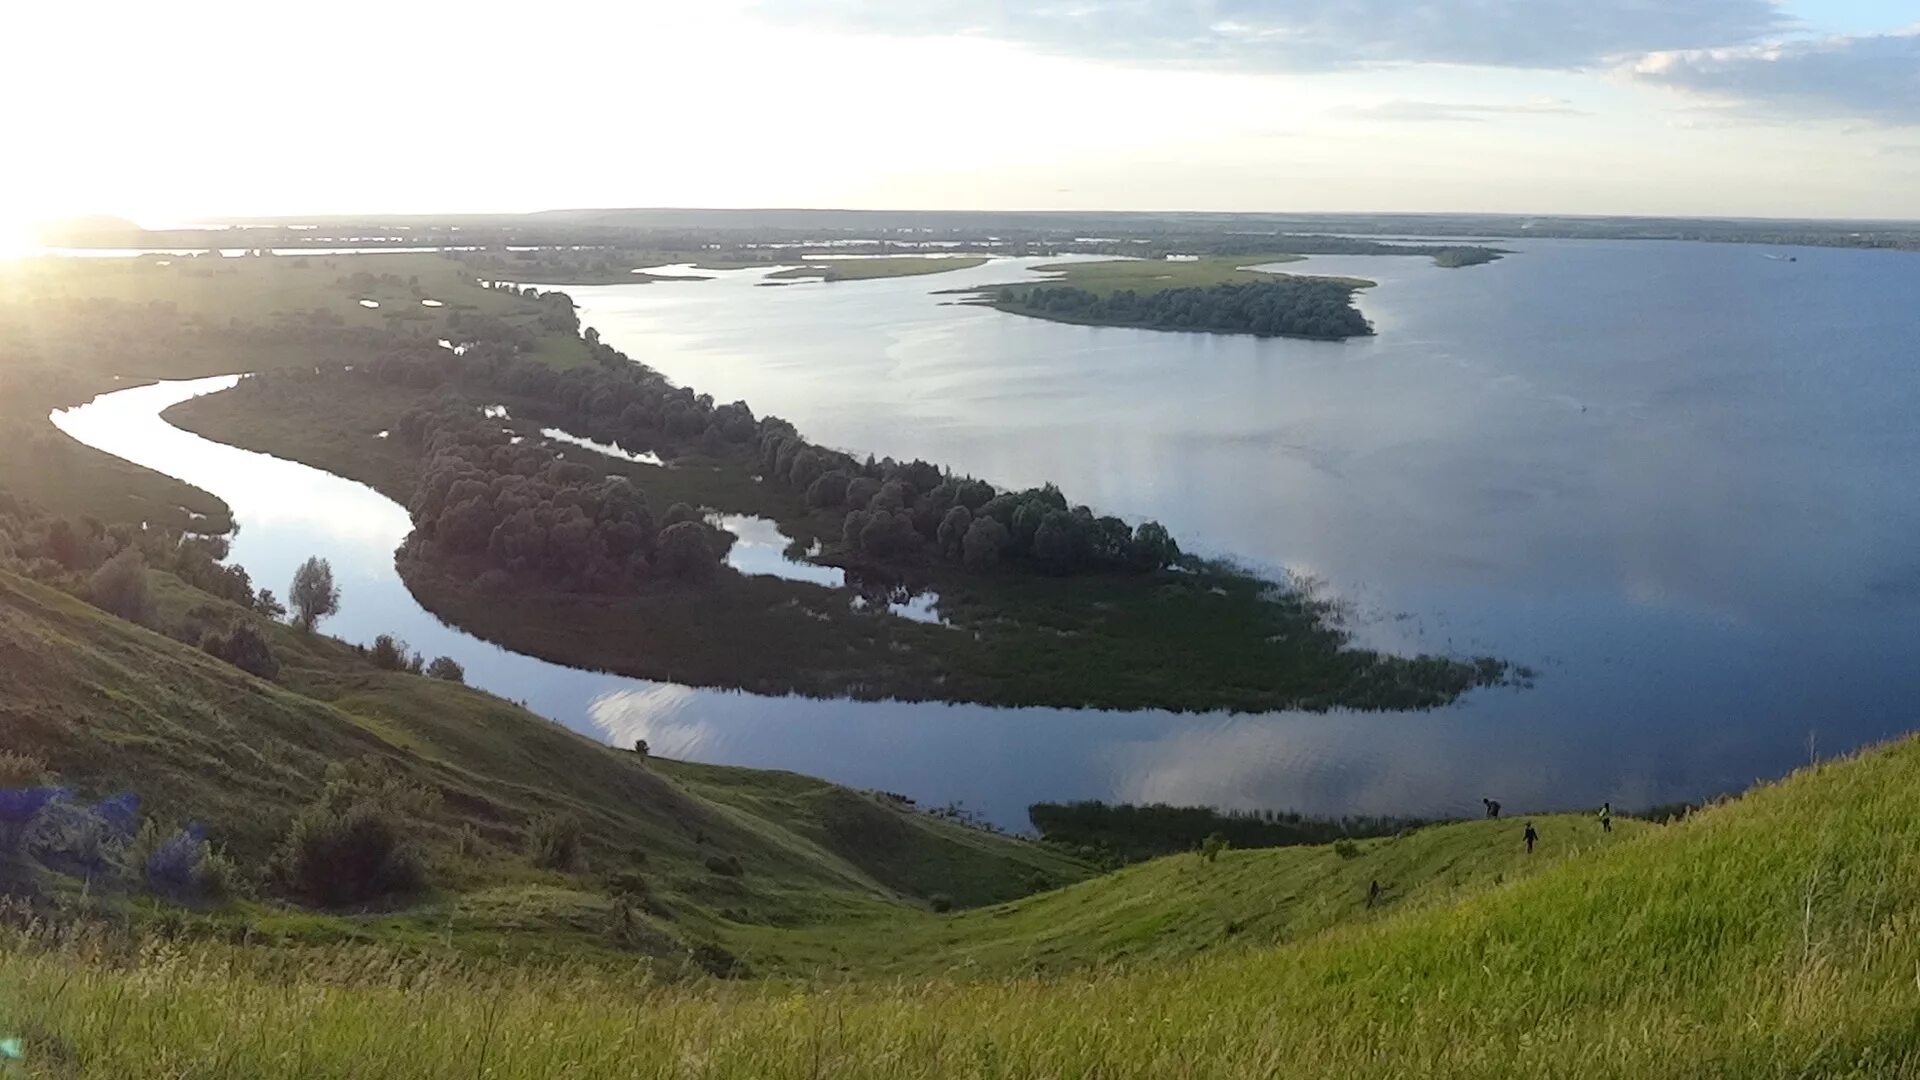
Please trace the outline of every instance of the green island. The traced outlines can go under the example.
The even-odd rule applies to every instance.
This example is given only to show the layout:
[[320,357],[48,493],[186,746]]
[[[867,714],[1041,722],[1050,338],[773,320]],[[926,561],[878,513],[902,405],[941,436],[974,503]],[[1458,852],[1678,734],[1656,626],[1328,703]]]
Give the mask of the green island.
[[[1181,552],[1163,528],[1095,515],[1050,487],[1010,493],[922,462],[862,461],[807,443],[790,425],[677,388],[581,331],[570,300],[561,294],[477,286],[458,262],[428,254],[90,260],[25,274],[0,313],[0,332],[19,342],[5,378],[34,388],[11,421],[40,456],[0,463],[0,480],[58,512],[117,522],[227,523],[217,499],[79,446],[47,424],[45,409],[79,403],[125,379],[261,372],[239,389],[188,403],[173,418],[214,438],[318,466],[369,484],[421,512],[423,489],[438,492],[399,561],[403,576],[425,607],[474,633],[544,659],[634,675],[775,693],[1138,709],[1412,709],[1442,705],[1473,688],[1527,677],[1492,658],[1394,657],[1351,646],[1323,600]],[[705,522],[709,513],[754,515],[774,522],[816,561],[841,567],[866,600],[934,591],[942,624],[919,623],[852,600],[856,591],[735,572],[721,562],[733,537]],[[670,468],[628,461],[537,437],[547,424],[604,443],[657,452]],[[510,435],[479,412],[502,403],[533,437],[508,450]]]
[[1278,848],[1242,849],[1219,841],[1104,872],[1056,844],[987,832],[881,792],[861,792],[787,773],[693,765],[595,743],[381,648],[358,649],[275,620],[214,559],[217,547],[123,529],[78,535],[16,500],[0,506],[0,678],[7,738],[0,762],[0,1000],[13,1072],[33,1078],[215,1077],[794,1077],[1397,1075],[1773,1075],[1904,1075],[1916,1062],[1911,1001],[1920,945],[1900,930],[1920,915],[1920,743],[1910,740],[1818,766],[1663,825],[1621,817],[1605,832],[1591,814],[1534,815],[1540,849],[1528,854],[1516,819],[1441,823]]
[[[480,279],[555,286],[695,282],[709,279],[697,272],[779,267],[767,277],[773,281],[818,280],[832,282],[934,274],[976,267],[988,261],[987,256],[898,254],[885,250],[863,253],[872,257],[807,260],[806,265],[792,265],[809,255],[832,254],[831,248],[811,251],[776,248],[713,247],[686,250],[634,248],[611,246],[580,246],[525,250],[490,250],[449,253]],[[687,267],[693,272],[660,273],[650,268]]]
[[1151,329],[1303,337],[1330,341],[1373,334],[1372,328],[1352,303],[1353,293],[1374,283],[1358,279],[1286,275],[1256,268],[1299,260],[1302,256],[1268,255],[1121,260],[1049,264],[1034,269],[1055,275],[1039,283],[1000,284],[962,291],[969,302],[1016,314],[1082,324]]

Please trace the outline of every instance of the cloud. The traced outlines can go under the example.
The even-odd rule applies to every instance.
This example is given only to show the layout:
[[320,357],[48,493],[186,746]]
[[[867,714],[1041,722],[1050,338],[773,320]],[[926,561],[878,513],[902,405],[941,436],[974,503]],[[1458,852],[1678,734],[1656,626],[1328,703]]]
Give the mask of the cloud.
[[1777,0],[759,0],[757,11],[784,21],[910,36],[975,35],[1071,55],[1143,63],[1216,66],[1255,71],[1316,71],[1367,65],[1434,62],[1507,67],[1565,69],[1590,67],[1619,57],[1752,42],[1790,28]]
[[1653,52],[1622,69],[1632,80],[1739,107],[1742,111],[1757,115],[1862,120],[1895,125],[1920,124],[1920,25],[1892,33],[1797,40],[1767,45]]
[[1455,103],[1417,100],[1394,100],[1372,105],[1339,107],[1330,111],[1339,116],[1354,119],[1394,122],[1484,122],[1492,117],[1517,116],[1583,116],[1588,114],[1562,99],[1542,99],[1518,104],[1478,103]]

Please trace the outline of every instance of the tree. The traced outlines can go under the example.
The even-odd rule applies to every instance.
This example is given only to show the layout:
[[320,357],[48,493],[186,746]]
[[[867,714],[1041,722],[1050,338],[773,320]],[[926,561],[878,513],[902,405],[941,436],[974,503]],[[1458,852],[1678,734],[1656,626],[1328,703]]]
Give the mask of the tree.
[[89,596],[94,604],[104,610],[132,622],[143,622],[147,617],[150,607],[145,563],[137,549],[129,547],[110,559],[95,572],[89,582]]
[[963,505],[954,507],[948,510],[940,522],[937,532],[937,541],[942,554],[950,558],[960,558],[963,554],[964,540],[973,523],[973,514]]
[[278,621],[285,619],[287,612],[286,607],[280,603],[275,595],[271,590],[262,588],[258,593],[253,606],[256,613],[273,620]]
[[289,594],[289,601],[295,613],[295,623],[303,630],[311,632],[320,620],[337,613],[339,609],[340,593],[335,584],[329,561],[318,557],[310,557],[296,572]]
[[633,747],[633,752],[642,759],[647,759],[650,755],[650,746],[648,740],[642,738],[636,740]]
[[1165,528],[1157,522],[1149,521],[1143,523],[1136,529],[1131,543],[1130,558],[1137,567],[1147,570],[1163,569],[1177,560],[1179,556],[1178,546]]
[[448,656],[440,656],[433,660],[426,668],[426,673],[429,677],[450,682],[464,684],[464,667]]
[[682,521],[665,527],[659,534],[657,565],[661,571],[671,576],[690,581],[703,580],[711,576],[718,564],[718,557],[709,541],[706,526],[695,521]]
[[977,570],[990,568],[997,565],[1009,541],[1008,530],[992,517],[978,517],[973,521],[962,541],[963,559],[967,568]]

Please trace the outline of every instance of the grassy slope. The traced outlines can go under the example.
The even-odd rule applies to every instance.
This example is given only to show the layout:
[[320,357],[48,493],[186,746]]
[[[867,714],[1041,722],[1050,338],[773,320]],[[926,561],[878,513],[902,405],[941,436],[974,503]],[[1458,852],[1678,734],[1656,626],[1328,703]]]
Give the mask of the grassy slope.
[[[1524,878],[1352,921],[1281,947],[1231,952],[1121,973],[827,986],[634,987],[599,978],[436,971],[413,978],[348,963],[292,985],[250,974],[248,958],[215,949],[128,974],[62,953],[0,958],[0,1011],[27,1032],[29,1053],[50,1056],[62,1076],[337,1076],[1064,1077],[1418,1076],[1422,1077],[1901,1076],[1920,1068],[1920,935],[1920,743],[1910,741],[1848,761],[1826,764],[1675,825],[1617,833],[1603,849],[1561,859]],[[1546,844],[1593,823],[1545,821]],[[1167,870],[1143,867],[1137,885]]]
[[[276,626],[272,642],[285,667],[277,684],[261,682],[158,634],[118,621],[58,592],[0,572],[0,717],[7,747],[43,756],[65,781],[93,796],[136,790],[152,814],[166,821],[200,820],[246,864],[258,865],[293,811],[316,796],[327,763],[374,756],[441,794],[443,808],[425,835],[447,893],[391,916],[323,923],[270,908],[249,913],[259,929],[307,940],[346,936],[395,937],[454,918],[484,946],[508,925],[488,921],[490,907],[526,901],[528,887],[555,918],[532,924],[563,933],[572,918],[606,909],[608,902],[594,875],[637,869],[679,915],[675,925],[656,928],[667,937],[726,941],[737,925],[793,924],[852,915],[869,917],[938,892],[984,904],[1085,875],[1085,867],[1034,845],[895,810],[879,798],[780,773],[643,763],[483,693],[415,676],[377,670],[340,643]],[[588,827],[588,875],[535,872],[517,855],[527,823],[552,811],[571,813]],[[852,812],[866,827],[901,834],[917,872],[875,865],[864,832],[833,829]],[[209,599],[160,573],[151,576],[163,620],[175,620]],[[477,859],[455,856],[452,839],[463,824],[478,831],[484,847]],[[715,855],[738,857],[747,872],[738,879],[713,875],[705,861]],[[769,816],[765,800],[798,787],[808,791]]]

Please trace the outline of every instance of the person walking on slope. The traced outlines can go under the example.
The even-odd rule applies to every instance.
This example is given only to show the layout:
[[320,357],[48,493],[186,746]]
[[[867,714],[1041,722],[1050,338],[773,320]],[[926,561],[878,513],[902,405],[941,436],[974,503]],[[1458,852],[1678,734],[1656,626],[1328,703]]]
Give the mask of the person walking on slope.
[[1368,896],[1367,907],[1371,909],[1376,905],[1383,891],[1376,878],[1371,883]]
[[1498,801],[1493,800],[1483,797],[1483,803],[1485,807],[1486,817],[1490,819],[1497,819],[1500,813],[1501,805]]
[[1528,855],[1532,854],[1536,843],[1538,839],[1538,834],[1532,822],[1528,822],[1525,827],[1524,838]]
[[1610,802],[1604,802],[1598,813],[1598,817],[1604,833],[1611,833],[1611,809]]

